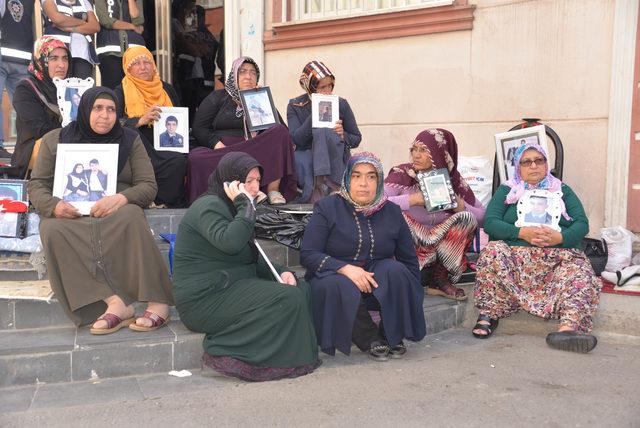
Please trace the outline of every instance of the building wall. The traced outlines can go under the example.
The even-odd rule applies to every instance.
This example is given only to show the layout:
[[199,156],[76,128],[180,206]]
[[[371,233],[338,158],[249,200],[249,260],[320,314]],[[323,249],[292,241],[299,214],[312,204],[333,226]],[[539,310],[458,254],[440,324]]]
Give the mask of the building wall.
[[[562,139],[565,150],[564,179],[581,197],[590,219],[592,232],[597,232],[603,223],[609,94],[614,0],[478,0],[469,2],[476,5],[473,30],[324,46],[270,51],[265,53],[265,84],[271,87],[276,105],[284,116],[288,99],[301,94],[298,78],[304,64],[311,59],[321,59],[337,75],[335,93],[349,100],[363,134],[361,149],[376,152],[381,156],[386,169],[408,159],[408,146],[418,132],[428,127],[445,127],[456,135],[461,155],[481,155],[492,159],[495,152],[493,134],[510,129],[524,117],[537,117],[555,129]],[[267,18],[273,2],[266,0],[265,7]]]

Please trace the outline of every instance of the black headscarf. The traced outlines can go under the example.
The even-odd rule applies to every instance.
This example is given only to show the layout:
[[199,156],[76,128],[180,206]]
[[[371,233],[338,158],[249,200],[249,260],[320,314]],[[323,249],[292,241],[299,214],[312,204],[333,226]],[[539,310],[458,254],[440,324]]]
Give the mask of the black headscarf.
[[232,213],[236,214],[236,210],[232,202],[225,193],[223,183],[237,180],[244,183],[249,172],[255,167],[259,168],[261,178],[263,175],[263,167],[251,156],[243,152],[231,152],[224,155],[221,159],[215,171],[209,176],[208,183],[208,189],[205,195],[215,195],[222,199],[230,208]]
[[118,163],[118,175],[121,172],[128,159],[134,140],[138,136],[137,132],[122,127],[117,119],[112,129],[107,134],[99,134],[93,131],[90,125],[90,115],[96,100],[99,98],[107,98],[111,99],[115,102],[116,98],[115,93],[107,87],[98,86],[89,89],[83,93],[78,109],[78,114],[76,119],[62,129],[60,135],[60,144],[85,144],[89,143],[98,144],[119,144]]

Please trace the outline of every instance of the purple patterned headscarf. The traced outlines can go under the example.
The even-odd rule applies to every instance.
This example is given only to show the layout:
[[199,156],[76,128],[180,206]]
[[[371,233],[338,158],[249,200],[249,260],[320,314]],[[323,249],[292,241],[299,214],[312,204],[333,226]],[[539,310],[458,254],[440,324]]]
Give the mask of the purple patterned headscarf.
[[[341,188],[339,194],[353,206],[354,206],[357,212],[362,212],[367,218],[381,209],[388,200],[384,192],[384,173],[382,164],[380,160],[375,154],[368,152],[360,152],[352,155],[348,161],[342,180]],[[377,180],[376,195],[371,203],[363,206],[356,203],[351,197],[349,193],[351,175],[355,165],[366,163],[373,165],[378,175]]]

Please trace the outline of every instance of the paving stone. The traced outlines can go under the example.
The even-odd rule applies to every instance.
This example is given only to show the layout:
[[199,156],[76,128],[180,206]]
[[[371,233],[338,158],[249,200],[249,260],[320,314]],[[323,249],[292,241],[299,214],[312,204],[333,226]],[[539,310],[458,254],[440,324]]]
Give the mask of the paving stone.
[[5,386],[25,385],[32,384],[39,382],[71,382],[71,352],[61,352],[59,353],[54,353],[30,355],[12,355],[0,357],[0,387]]
[[135,342],[135,344],[149,342],[159,343],[160,342],[170,342],[174,341],[175,337],[174,333],[168,328],[164,327],[150,332],[140,332],[134,331],[126,327],[112,334],[102,335],[94,335],[90,333],[90,328],[79,328],[77,332],[76,345],[83,347],[87,347],[100,346],[112,344],[121,344],[127,346],[131,343]]
[[73,324],[67,316],[59,303],[55,300],[46,301],[30,300],[15,300],[15,329],[22,329],[59,326],[62,327],[73,327]]
[[289,248],[288,249],[288,255],[287,266],[299,266],[300,264],[300,255],[299,251]]
[[430,308],[425,312],[425,316],[427,324],[427,334],[434,334],[456,326],[456,312],[454,308],[450,306],[441,305]]
[[0,333],[0,355],[31,354],[41,352],[71,351],[74,347],[75,335],[75,328],[64,328],[60,329],[46,329],[18,330],[4,331]]
[[201,368],[201,358],[203,353],[203,349],[202,345],[203,335],[197,334],[192,334],[191,336],[174,343],[174,359],[173,368],[176,370]]
[[115,377],[139,375],[172,370],[172,359],[173,343],[124,343],[119,345],[86,347],[78,349],[73,352],[73,364],[72,369],[74,381],[91,379],[93,374],[101,379]]
[[0,300],[0,330],[10,330],[15,328],[14,311],[15,306],[13,301],[5,300]]
[[180,395],[184,393],[191,393],[200,390],[206,390],[227,385],[231,382],[241,383],[241,381],[232,378],[224,377],[218,377],[214,378],[208,377],[204,377],[200,374],[200,370],[191,370],[192,376],[180,378],[165,374],[161,374],[137,377],[137,380],[142,393],[147,400],[154,399],[169,395]]
[[154,236],[158,237],[162,233],[171,233],[170,226],[170,217],[167,215],[147,215],[147,220],[149,227],[153,230]]
[[141,400],[143,399],[142,393],[135,378],[131,377],[130,378],[105,379],[97,381],[79,382],[51,385],[42,385],[38,390],[30,410],[34,410],[52,407],[64,407],[86,405],[120,401]]
[[29,386],[9,388],[3,389],[1,393],[2,397],[0,400],[0,414],[11,412],[19,412],[28,410],[37,388],[34,384],[34,386]]

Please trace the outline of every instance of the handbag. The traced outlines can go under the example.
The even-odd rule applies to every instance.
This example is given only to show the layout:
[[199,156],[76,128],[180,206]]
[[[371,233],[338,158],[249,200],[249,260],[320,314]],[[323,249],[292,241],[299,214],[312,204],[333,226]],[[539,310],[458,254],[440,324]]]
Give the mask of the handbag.
[[581,243],[581,247],[591,264],[596,275],[600,276],[606,266],[608,257],[608,249],[606,241],[602,239],[584,238]]

